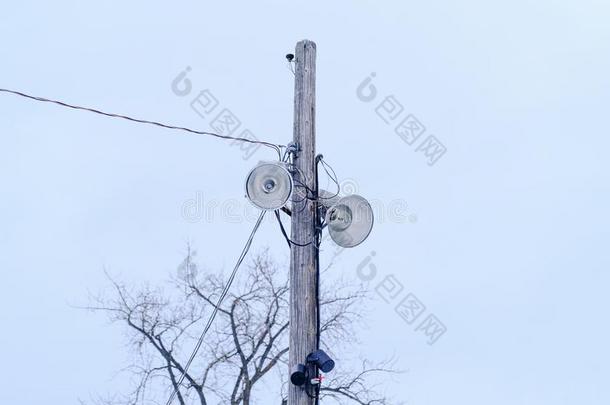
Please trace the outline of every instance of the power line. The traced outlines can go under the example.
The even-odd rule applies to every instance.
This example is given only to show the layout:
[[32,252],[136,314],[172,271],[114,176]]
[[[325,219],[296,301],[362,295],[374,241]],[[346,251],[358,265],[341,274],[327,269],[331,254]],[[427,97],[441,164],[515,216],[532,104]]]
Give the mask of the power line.
[[109,117],[122,119],[138,123],[153,125],[167,129],[178,130],[200,135],[205,135],[225,139],[238,141],[247,143],[258,144],[274,149],[281,157],[281,148],[285,146],[268,142],[249,139],[248,138],[228,136],[205,131],[196,130],[184,127],[176,126],[154,121],[135,118],[120,114],[105,112],[97,109],[74,105],[61,101],[31,95],[17,91],[8,89],[0,88],[0,92],[9,93],[37,101],[51,103],[61,106],[73,109],[91,112],[97,114]]
[[203,342],[205,336],[212,324],[219,310],[221,304],[228,292],[233,282],[239,267],[242,263],[251,246],[254,237],[265,215],[266,211],[262,211],[243,249],[231,274],[222,292],[217,301],[202,333],[188,361],[185,366],[183,371],[166,405],[171,405],[171,404],[175,398],[192,362],[196,356]]

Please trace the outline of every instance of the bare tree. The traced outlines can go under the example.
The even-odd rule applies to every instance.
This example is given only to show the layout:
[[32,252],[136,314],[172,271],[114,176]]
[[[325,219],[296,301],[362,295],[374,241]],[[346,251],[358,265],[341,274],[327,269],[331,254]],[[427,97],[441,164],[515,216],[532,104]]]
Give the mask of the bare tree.
[[[178,276],[170,278],[168,290],[146,286],[131,288],[107,274],[113,293],[94,296],[88,309],[106,313],[111,321],[124,324],[134,357],[132,364],[124,370],[130,374],[134,390],[101,402],[134,405],[150,403],[162,403],[173,390],[179,388],[176,399],[180,405],[194,404],[207,405],[216,404],[247,405],[255,403],[255,389],[269,391],[270,382],[276,382],[278,403],[285,404],[288,350],[288,301],[289,297],[287,271],[276,264],[265,251],[256,255],[252,261],[242,269],[244,277],[233,285],[222,306],[218,308],[218,315],[212,328],[206,336],[198,355],[179,386],[179,379],[204,323],[226,283],[219,273],[206,273],[197,278],[201,271],[194,261],[195,252],[189,249]],[[362,320],[362,306],[367,297],[366,290],[359,286],[351,286],[347,283],[334,283],[332,288],[322,288],[321,305],[321,341],[324,348],[336,356],[339,355],[329,348],[344,347],[346,343],[354,342],[354,325]],[[332,373],[332,378],[324,382],[320,390],[320,397],[326,397],[338,403],[373,404],[381,405],[389,403],[384,395],[377,393],[369,380],[376,373],[395,373],[387,362],[374,366],[365,360],[355,372],[339,366]]]

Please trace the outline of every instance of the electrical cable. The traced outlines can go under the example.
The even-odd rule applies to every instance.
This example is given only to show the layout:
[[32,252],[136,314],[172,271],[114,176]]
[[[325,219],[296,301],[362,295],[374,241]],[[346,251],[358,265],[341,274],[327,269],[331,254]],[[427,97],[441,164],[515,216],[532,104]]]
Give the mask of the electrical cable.
[[288,245],[289,249],[290,249],[292,245],[290,240],[284,227],[282,223],[280,217],[279,212],[280,211],[276,210],[274,212],[280,226],[281,231]]
[[[299,188],[304,188],[305,190],[304,196],[299,193],[300,200],[296,200],[296,198],[293,198],[293,208],[294,205],[303,203],[305,200],[314,201],[316,199],[312,196],[315,194],[313,190],[299,179],[293,178],[296,190],[299,190]],[[289,169],[297,173],[300,178],[306,179],[306,177],[301,169],[300,169],[293,164],[289,165]],[[297,212],[302,212],[307,206],[307,204],[302,204],[301,208]],[[296,211],[296,207],[293,209]],[[309,192],[311,195],[310,197]]]
[[220,307],[230,288],[233,282],[239,267],[242,263],[251,246],[254,237],[265,215],[266,211],[262,211],[246,243],[226,284],[214,307],[212,312],[198,341],[188,361],[185,366],[183,371],[171,395],[166,404],[167,405],[171,405],[176,396],[181,385],[192,362],[196,356],[203,342],[205,336],[212,324],[218,312]]
[[[40,102],[52,103],[64,107],[77,110],[86,111],[107,117],[124,119],[132,122],[156,126],[167,129],[176,130],[219,138],[254,144],[259,144],[274,149],[278,154],[281,161],[285,161],[288,153],[288,149],[285,149],[283,157],[281,149],[287,146],[263,141],[259,141],[241,137],[236,137],[171,125],[155,121],[140,119],[120,114],[105,112],[97,109],[70,104],[65,102],[32,95],[9,89],[0,88],[0,92],[8,93]],[[197,342],[166,405],[171,405],[179,390],[194,359],[202,346],[204,338],[211,326],[236,276],[238,270],[250,248],[254,237],[264,217],[266,212],[262,211],[245,245],[225,286],[219,297]],[[305,188],[305,197],[299,203],[311,199],[314,203],[320,199],[332,199],[340,193],[340,186],[334,169],[323,160],[320,155],[319,161],[323,166],[326,173],[337,186],[338,190],[333,197],[320,197],[314,190],[298,180],[296,186]],[[313,240],[305,244],[301,244],[293,241],[289,238],[281,220],[279,210],[274,211],[281,230],[290,248],[294,245],[302,247],[308,246],[315,242],[315,248],[320,249],[322,223],[316,214],[316,232]],[[318,281],[316,288],[318,311],[317,324],[317,347],[319,350],[320,340],[320,305],[319,300],[320,296],[319,273],[319,261],[316,268]],[[318,384],[316,396],[307,395],[313,398],[319,403],[320,388]],[[296,170],[298,174],[304,176],[301,170],[290,164]],[[318,172],[316,164],[316,185],[318,180]],[[314,195],[309,198],[308,193]]]
[[311,245],[316,239],[315,235],[313,240],[305,244],[302,244],[292,241],[289,237],[285,229],[280,217],[279,210],[275,210],[274,212],[280,227],[281,231],[287,242],[290,249],[291,248],[293,244],[294,245],[301,247],[305,247]]
[[[316,262],[316,294],[317,312],[316,349],[320,350],[321,321],[320,289],[320,271],[319,254]],[[315,246],[318,251],[321,243],[322,223],[320,218],[319,203],[316,202],[315,222],[316,229],[315,238],[316,242]],[[319,179],[318,162],[323,162],[323,159],[322,155],[318,155],[319,159],[317,158],[314,172],[315,178],[316,192],[314,197],[319,200]],[[322,381],[320,380],[316,388],[315,400],[315,404],[319,405],[321,385]]]
[[[294,209],[298,203],[299,204],[308,199],[307,193],[308,187],[299,180],[298,180],[293,176],[293,182],[295,186],[295,192],[292,199],[293,207]],[[286,147],[283,158],[281,160],[287,164],[288,171],[293,174],[293,172],[302,173],[302,171],[296,167],[292,161],[292,156],[293,156],[288,147]],[[302,196],[302,198],[298,199],[295,197],[301,197],[299,187],[305,187],[306,191],[305,196]],[[306,208],[306,204],[305,204],[296,212],[302,212]]]
[[[297,165],[292,164],[289,168],[295,171],[296,171],[300,178],[301,178],[305,181],[307,180],[305,175],[303,171],[299,168],[295,166]],[[304,187],[305,189],[313,195],[314,191],[304,183],[301,180],[297,180],[300,186]],[[306,198],[313,199],[313,197],[312,197],[308,197]]]
[[[340,194],[341,188],[336,173],[330,164],[329,164],[323,159],[322,155],[318,155],[318,160],[317,162],[321,163],[323,168],[327,175],[337,187],[337,191],[333,195],[329,196],[321,196],[313,197],[314,191],[300,180],[294,180],[295,186],[303,188],[306,190],[306,194],[299,202],[303,201],[307,199],[314,201],[315,200],[328,200],[332,199],[336,197]],[[293,165],[289,165],[289,169],[296,171],[300,177],[304,178],[305,177],[303,173],[300,169]]]
[[[321,155],[318,156],[320,156],[319,161],[321,163],[324,170],[330,179],[335,183],[337,187],[337,191],[334,195],[327,197],[317,197],[320,199],[332,199],[336,197],[340,194],[341,190],[340,184],[339,184],[337,175],[333,168],[325,161]],[[332,173],[332,176],[329,171],[329,169]]]
[[0,92],[9,93],[37,101],[51,103],[65,107],[78,110],[86,111],[105,116],[114,118],[118,118],[138,123],[153,125],[167,129],[178,130],[200,135],[205,135],[225,139],[233,140],[247,143],[258,144],[274,149],[281,158],[281,149],[284,145],[270,143],[270,142],[259,141],[241,137],[236,137],[204,131],[195,130],[188,128],[166,124],[159,122],[135,118],[124,115],[106,112],[92,108],[79,106],[60,101],[42,97],[34,96],[17,91],[8,89],[0,88]]

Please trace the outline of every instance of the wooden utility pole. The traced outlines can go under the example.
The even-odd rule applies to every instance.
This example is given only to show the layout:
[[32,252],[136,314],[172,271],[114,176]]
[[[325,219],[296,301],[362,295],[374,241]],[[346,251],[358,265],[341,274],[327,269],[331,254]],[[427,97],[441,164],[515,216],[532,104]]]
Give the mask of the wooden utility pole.
[[[289,369],[293,370],[295,365],[306,362],[307,355],[317,349],[319,321],[318,289],[319,277],[318,266],[319,256],[316,244],[316,230],[318,222],[317,201],[302,197],[304,193],[317,195],[318,188],[316,171],[315,138],[315,108],[316,46],[314,42],[307,40],[297,42],[295,55],[294,140],[298,148],[294,163],[297,169],[293,174],[298,192],[293,193],[291,240],[295,242],[291,247],[290,290],[290,320]],[[288,405],[313,405],[315,400],[302,388],[289,383]],[[313,366],[309,371],[310,378],[314,376]]]

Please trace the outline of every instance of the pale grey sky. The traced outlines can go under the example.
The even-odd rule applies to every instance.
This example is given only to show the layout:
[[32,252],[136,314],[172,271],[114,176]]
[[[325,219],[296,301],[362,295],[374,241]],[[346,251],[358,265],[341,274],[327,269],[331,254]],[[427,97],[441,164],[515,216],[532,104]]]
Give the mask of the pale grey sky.
[[[194,113],[187,98],[172,94],[170,83],[188,65],[194,93],[207,88],[259,138],[283,144],[291,139],[293,82],[284,58],[303,37],[316,41],[318,49],[317,145],[341,178],[355,184],[362,195],[386,203],[404,199],[411,221],[379,221],[365,244],[341,254],[336,271],[350,277],[371,252],[378,275],[372,286],[391,273],[405,287],[396,301],[412,292],[435,315],[448,330],[431,346],[416,325],[407,325],[394,311],[395,303],[374,300],[370,329],[362,330],[360,350],[375,358],[397,355],[399,367],[410,370],[387,388],[397,399],[414,405],[461,404],[606,404],[610,401],[607,308],[610,175],[607,107],[610,101],[610,5],[602,1],[425,1],[307,1],[205,2],[199,1],[5,2],[0,13],[1,86],[136,116],[205,129],[210,122]],[[238,201],[243,210],[243,178],[258,159],[273,157],[263,149],[247,161],[231,143],[113,120],[0,94],[0,268],[0,319],[4,366],[0,370],[0,403],[65,405],[94,394],[121,390],[127,382],[113,376],[127,361],[120,327],[108,325],[104,318],[71,308],[104,285],[103,266],[131,281],[161,282],[176,268],[190,239],[210,268],[231,267],[254,220],[232,221],[218,209],[210,220],[186,221],[181,214],[186,201],[202,196],[204,202]],[[398,120],[412,113],[427,129],[421,139],[409,146],[376,114],[375,107],[388,95],[405,107]],[[286,246],[272,221],[264,223],[254,248],[269,245],[279,258],[286,258]],[[431,167],[417,147],[427,135],[435,135],[448,151]],[[373,72],[377,98],[365,103],[356,96],[357,86]]]

